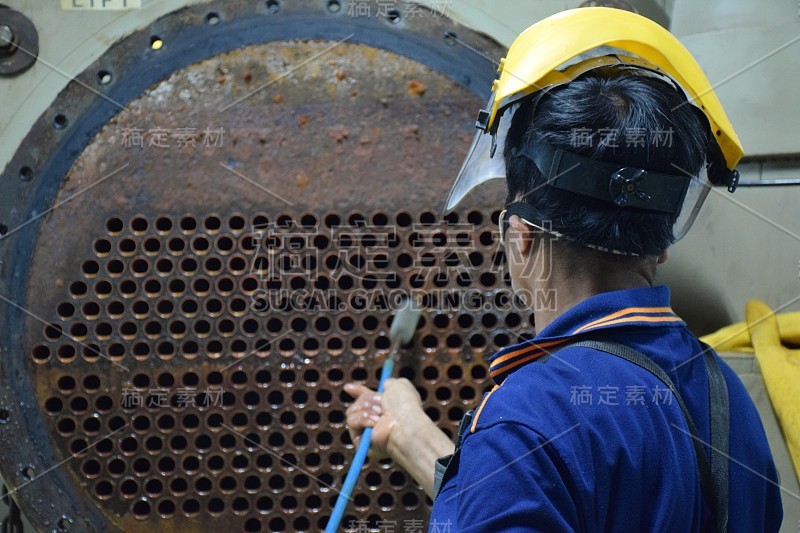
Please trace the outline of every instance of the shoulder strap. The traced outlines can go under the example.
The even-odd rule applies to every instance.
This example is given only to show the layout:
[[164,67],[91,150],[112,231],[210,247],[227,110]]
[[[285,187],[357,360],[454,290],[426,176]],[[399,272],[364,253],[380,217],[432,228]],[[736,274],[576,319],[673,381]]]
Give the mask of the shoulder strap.
[[710,429],[711,467],[713,478],[718,531],[727,531],[729,514],[728,503],[729,479],[729,457],[730,413],[729,398],[727,384],[711,347],[701,342],[704,349],[704,355],[709,385]]
[[711,427],[711,461],[710,465],[693,420],[679,392],[665,371],[647,356],[627,346],[616,342],[604,340],[585,340],[566,345],[561,349],[571,346],[587,347],[615,355],[647,370],[667,386],[678,403],[689,429],[698,465],[702,492],[714,511],[717,518],[717,531],[722,532],[727,531],[728,513],[728,459],[729,411],[727,385],[710,347],[704,346],[704,358],[708,375]]

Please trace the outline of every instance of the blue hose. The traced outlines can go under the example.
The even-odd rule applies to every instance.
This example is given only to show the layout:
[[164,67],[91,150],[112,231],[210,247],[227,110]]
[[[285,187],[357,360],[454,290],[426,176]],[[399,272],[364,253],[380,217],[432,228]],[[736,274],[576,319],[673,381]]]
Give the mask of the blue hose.
[[[324,533],[335,533],[337,530],[342,519],[348,503],[351,499],[351,495],[356,484],[364,464],[370,447],[373,428],[365,428],[362,434],[359,445],[352,463],[350,467],[326,528]],[[393,357],[387,357],[383,364],[378,390],[378,394],[383,392],[385,383],[392,375],[395,364]]]

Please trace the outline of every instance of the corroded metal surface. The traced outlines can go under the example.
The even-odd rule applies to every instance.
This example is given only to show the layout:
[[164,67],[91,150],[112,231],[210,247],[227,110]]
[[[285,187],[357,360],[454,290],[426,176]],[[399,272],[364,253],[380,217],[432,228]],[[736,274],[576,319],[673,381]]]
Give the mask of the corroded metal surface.
[[[58,448],[69,454],[91,447],[68,465],[74,479],[122,529],[129,531],[168,519],[182,530],[213,520],[272,530],[322,528],[352,451],[343,423],[347,402],[340,389],[346,379],[366,380],[374,386],[378,362],[388,348],[388,322],[393,304],[404,292],[450,301],[474,290],[471,302],[424,301],[429,313],[402,372],[420,384],[429,414],[451,431],[487,384],[481,355],[510,341],[509,333],[530,326],[526,317],[483,312],[483,299],[504,287],[498,257],[491,212],[473,211],[466,220],[442,227],[432,198],[442,198],[467,146],[476,99],[432,70],[392,54],[359,45],[342,45],[319,66],[280,80],[224,112],[218,109],[270,79],[270,65],[295,64],[330,44],[290,42],[243,49],[180,71],[136,101],[100,133],[77,162],[61,194],[65,199],[126,164],[125,170],[81,194],[72,207],[49,215],[31,271],[31,311],[54,320],[49,327],[30,321],[30,366]],[[404,473],[389,465],[371,465],[354,497],[352,516],[399,520],[426,517],[426,500]],[[195,132],[194,146],[182,136],[190,124],[211,125]]]
[[[375,385],[380,362],[387,352],[391,311],[402,294],[411,294],[426,310],[413,345],[405,349],[400,373],[418,384],[427,412],[449,433],[489,385],[483,356],[531,330],[530,317],[509,302],[495,230],[501,187],[487,188],[465,211],[443,223],[437,213],[471,139],[480,98],[424,64],[372,46],[326,40],[288,40],[240,48],[179,70],[126,105],[84,148],[51,203],[58,207],[42,218],[27,278],[26,318],[21,344],[43,429],[66,483],[57,487],[98,513],[82,529],[295,531],[320,529],[326,522],[353,451],[343,420],[349,399],[340,386],[351,378]],[[376,522],[426,518],[430,504],[406,474],[390,463],[368,463],[347,518]],[[57,527],[68,529],[84,515],[61,520]]]
[[[443,226],[432,223],[431,213],[382,212],[330,213],[321,221],[308,213],[298,220],[284,211],[273,219],[268,215],[109,218],[80,265],[80,272],[60,292],[53,322],[36,330],[30,356],[50,430],[59,449],[80,455],[68,466],[75,480],[122,529],[129,531],[170,523],[180,531],[215,522],[249,530],[313,530],[324,526],[353,449],[343,423],[349,399],[340,389],[346,380],[361,380],[375,386],[380,360],[387,353],[391,310],[402,294],[411,294],[427,308],[412,347],[407,348],[400,373],[418,384],[428,415],[452,434],[461,417],[489,385],[483,357],[531,328],[530,316],[509,307],[505,314],[485,304],[505,292],[501,271],[488,266],[497,258],[490,212],[474,211],[468,214],[479,225]],[[405,473],[388,463],[369,464],[356,490],[350,519],[397,521],[426,518],[430,504]],[[448,236],[462,240],[462,254],[437,251],[434,244]],[[350,227],[347,218],[362,217],[366,224]],[[306,244],[295,249],[290,241],[300,239]]]

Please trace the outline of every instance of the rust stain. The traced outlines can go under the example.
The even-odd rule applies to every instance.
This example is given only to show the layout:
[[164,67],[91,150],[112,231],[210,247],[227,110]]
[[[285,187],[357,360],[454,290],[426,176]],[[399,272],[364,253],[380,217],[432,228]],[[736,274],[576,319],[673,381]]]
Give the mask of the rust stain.
[[419,80],[415,79],[409,81],[408,87],[408,91],[411,96],[420,96],[424,94],[427,88],[425,84]]
[[304,171],[300,171],[296,173],[295,178],[298,187],[302,189],[309,185],[310,179],[308,175]]
[[220,65],[220,66],[217,67],[216,72],[217,75],[216,80],[218,84],[222,85],[226,82],[228,70],[226,67]]
[[341,125],[337,125],[329,129],[329,134],[331,138],[338,143],[340,143],[349,138],[349,130],[345,126]]
[[365,48],[362,54],[367,60],[369,64],[371,64],[375,62],[378,53],[378,49],[369,47]]
[[309,121],[309,117],[308,116],[303,114],[304,115],[301,115],[297,116],[297,122],[300,127],[302,127],[306,125]]
[[401,131],[405,137],[410,138],[417,137],[419,132],[419,127],[415,124],[402,127]]
[[272,168],[273,162],[272,158],[268,157],[263,157],[259,160],[258,167],[259,171],[265,174],[269,172]]
[[329,82],[325,84],[326,89],[328,93],[331,97],[335,97],[337,94],[337,90],[336,86],[332,83]]

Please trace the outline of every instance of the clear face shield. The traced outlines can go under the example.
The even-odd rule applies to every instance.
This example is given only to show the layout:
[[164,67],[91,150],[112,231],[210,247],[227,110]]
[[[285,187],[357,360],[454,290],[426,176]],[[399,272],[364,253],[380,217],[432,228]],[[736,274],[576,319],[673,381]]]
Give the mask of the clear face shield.
[[681,211],[673,227],[673,234],[676,242],[683,238],[692,226],[705,200],[711,189],[712,185],[704,167],[699,176],[692,176],[686,194]]
[[[536,154],[524,154],[534,161],[546,178],[547,186],[554,186],[619,205],[651,210],[656,202],[637,201],[635,197],[618,193],[620,188],[635,188],[640,200],[644,198],[658,198],[671,194],[671,209],[653,209],[660,212],[680,212],[672,229],[676,243],[688,232],[696,218],[712,186],[705,168],[695,177],[676,167],[674,175],[666,175],[628,167],[623,167],[575,156],[567,151],[557,150],[557,154],[540,154],[535,147]],[[515,103],[502,113],[494,135],[480,130],[476,134],[465,160],[445,202],[444,213],[452,212],[471,191],[487,181],[506,178],[506,169],[503,151],[513,115],[519,109],[519,103]],[[545,226],[544,221],[524,219],[527,223],[536,227]],[[529,195],[537,194],[534,189]]]
[[469,150],[445,203],[444,214],[451,212],[472,190],[484,183],[493,179],[506,179],[506,168],[503,154],[506,138],[514,112],[519,108],[519,104],[514,104],[501,115],[495,134],[487,133],[481,130],[477,131]]

